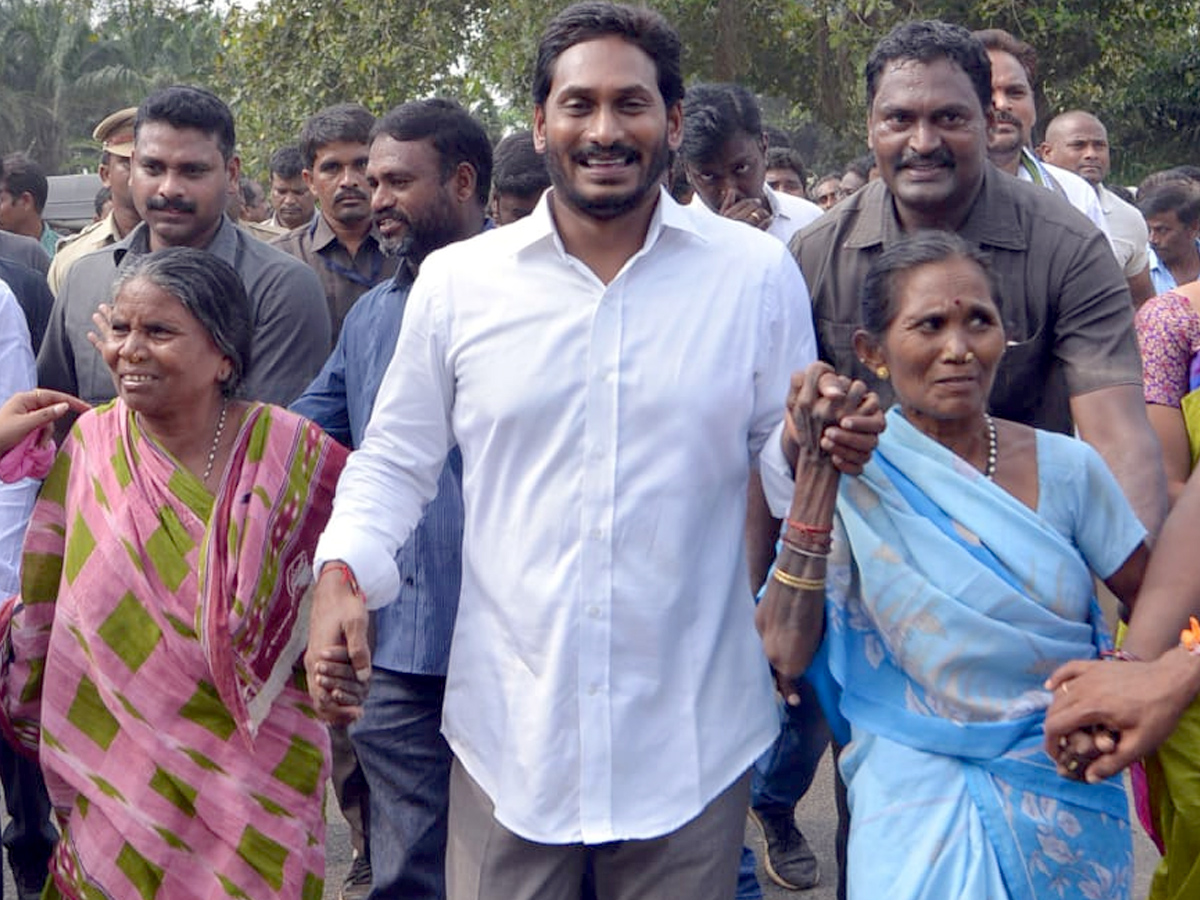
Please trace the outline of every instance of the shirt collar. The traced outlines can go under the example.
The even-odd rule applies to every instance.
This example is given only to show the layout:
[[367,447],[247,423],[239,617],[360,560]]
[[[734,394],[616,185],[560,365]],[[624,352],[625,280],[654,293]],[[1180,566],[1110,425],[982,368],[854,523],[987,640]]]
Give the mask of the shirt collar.
[[[980,245],[1016,250],[1027,250],[1027,244],[1017,215],[1014,188],[1007,176],[989,163],[984,168],[983,182],[963,224],[956,230],[959,235]],[[846,247],[861,248],[890,244],[900,239],[904,232],[896,212],[892,195],[883,179],[877,179],[855,194],[860,212],[845,242]]]
[[[220,258],[231,265],[236,265],[238,242],[237,228],[227,216],[223,214],[218,228],[209,244],[202,249]],[[138,223],[124,239],[112,245],[112,250],[115,263],[119,267],[127,254],[132,253],[136,257],[149,253],[149,227],[144,221]]]
[[[323,213],[318,209],[308,227],[312,240],[313,249],[318,252],[322,252],[332,244],[343,246]],[[378,235],[374,225],[364,238],[364,243],[373,242],[377,247],[379,244]]]
[[[664,187],[660,187],[659,195],[640,253],[644,252],[653,246],[665,229],[682,231],[701,240],[708,240],[695,220],[698,215],[712,213],[698,213],[677,203]],[[553,187],[544,192],[533,212],[523,221],[507,228],[521,227],[521,233],[513,249],[518,253],[532,249],[540,245],[551,245],[564,260],[568,256],[553,218],[550,203]]]

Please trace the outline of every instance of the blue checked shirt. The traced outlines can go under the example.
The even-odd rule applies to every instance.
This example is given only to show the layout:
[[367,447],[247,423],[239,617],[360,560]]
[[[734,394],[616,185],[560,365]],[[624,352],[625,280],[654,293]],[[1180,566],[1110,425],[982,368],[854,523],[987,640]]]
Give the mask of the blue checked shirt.
[[[410,674],[445,675],[460,590],[463,513],[460,454],[457,448],[451,451],[440,476],[437,495],[426,509],[420,524],[394,558],[400,576],[400,592],[394,602],[371,613],[374,635],[373,666]],[[361,444],[382,378],[391,360],[414,277],[410,267],[402,262],[393,277],[361,296],[346,316],[335,348],[319,374],[290,408],[317,423],[332,437],[354,450]]]

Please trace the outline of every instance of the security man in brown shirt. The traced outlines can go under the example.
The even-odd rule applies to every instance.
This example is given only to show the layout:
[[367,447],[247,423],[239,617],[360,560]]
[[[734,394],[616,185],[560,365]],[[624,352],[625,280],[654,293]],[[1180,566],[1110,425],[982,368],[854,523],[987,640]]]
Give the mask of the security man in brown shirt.
[[1000,302],[1009,344],[990,399],[994,414],[1045,429],[1077,433],[1101,454],[1150,533],[1156,535],[1167,509],[1162,459],[1146,416],[1131,298],[1124,278],[1102,233],[1085,217],[1051,193],[1008,176],[987,162],[987,136],[991,113],[991,71],[985,48],[962,27],[935,21],[902,24],[876,46],[867,64],[868,138],[882,176],[796,235],[790,246],[809,284],[821,356],[843,372],[864,380],[889,403],[891,387],[856,358],[851,337],[861,323],[860,290],[872,258],[906,232],[921,229],[953,230],[988,251],[1001,286]]

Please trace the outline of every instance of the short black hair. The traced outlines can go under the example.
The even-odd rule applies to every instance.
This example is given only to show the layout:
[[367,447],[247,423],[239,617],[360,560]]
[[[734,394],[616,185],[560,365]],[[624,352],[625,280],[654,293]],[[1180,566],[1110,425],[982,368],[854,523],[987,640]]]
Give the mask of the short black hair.
[[269,162],[269,171],[270,175],[279,177],[285,180],[291,180],[301,176],[304,168],[304,164],[299,145],[287,145],[276,150],[272,155]]
[[506,136],[494,148],[493,188],[496,193],[528,197],[540,194],[550,186],[550,179],[543,155],[536,151],[531,131],[525,130]]
[[134,127],[135,143],[142,126],[148,123],[164,123],[176,129],[192,128],[215,138],[223,158],[227,163],[233,157],[236,141],[236,136],[233,116],[227,104],[212,92],[199,87],[184,85],[173,85],[154,92],[144,100],[137,110]]
[[684,104],[684,132],[680,153],[688,163],[698,163],[711,160],[718,156],[727,141],[739,132],[761,140],[763,129],[760,110],[753,93],[742,85],[730,83],[697,84],[689,89]]
[[476,195],[480,205],[486,207],[490,191],[492,172],[492,154],[491,143],[482,125],[455,100],[444,98],[430,98],[406,103],[392,109],[376,122],[370,133],[370,142],[385,134],[399,142],[429,140],[439,156],[442,179],[448,179],[461,163],[466,162],[474,168],[477,180]]
[[972,36],[981,42],[986,50],[1007,53],[1015,58],[1021,65],[1031,86],[1035,83],[1038,65],[1037,53],[1031,45],[1019,39],[1004,29],[992,28],[972,32]]
[[807,172],[802,158],[798,152],[789,147],[775,147],[769,146],[766,155],[766,169],[783,168],[790,169],[795,172],[803,183],[807,184]]
[[905,235],[882,251],[872,262],[861,289],[862,320],[864,329],[875,341],[881,341],[896,315],[895,302],[896,281],[899,276],[921,266],[958,258],[969,260],[977,264],[987,278],[993,302],[999,307],[1001,300],[1000,286],[991,264],[990,257],[975,245],[955,233],[937,230],[920,230]]
[[1174,212],[1183,225],[1193,226],[1200,222],[1200,188],[1190,181],[1181,180],[1167,181],[1149,189],[1144,195],[1139,196],[1137,205],[1144,218]]
[[671,108],[684,98],[684,86],[681,71],[681,44],[677,31],[658,13],[645,7],[635,7],[594,0],[586,0],[564,9],[550,21],[540,39],[536,57],[532,94],[536,105],[543,105],[549,95],[554,65],[561,54],[577,44],[612,36],[618,37],[635,45],[650,57],[656,67],[659,92],[666,107]]
[[966,28],[938,20],[920,20],[905,23],[896,27],[873,48],[866,64],[865,73],[868,109],[872,106],[884,67],[890,62],[897,60],[912,60],[926,64],[941,59],[946,59],[960,67],[971,80],[984,112],[988,111],[992,105],[990,60],[984,47]]
[[808,169],[805,168],[803,159],[796,150],[792,150],[789,146],[771,146],[767,145],[767,169],[790,169],[800,177],[800,181],[808,182],[809,178]]
[[849,161],[846,165],[843,174],[849,173],[853,173],[861,177],[864,181],[869,180],[871,169],[875,168],[877,164],[875,155],[873,151],[868,152]]
[[222,385],[222,394],[227,397],[235,395],[250,365],[253,328],[249,300],[241,278],[227,262],[208,252],[187,247],[170,247],[139,257],[121,271],[113,287],[114,299],[126,283],[139,278],[147,280],[175,298],[200,321],[220,351],[232,361],[231,376]]
[[0,171],[0,182],[15,199],[28,192],[32,197],[35,211],[40,215],[44,209],[48,196],[48,180],[41,166],[24,152],[14,152],[5,156]]
[[328,144],[339,142],[368,144],[376,118],[361,105],[354,103],[340,103],[323,108],[306,120],[301,129],[299,143],[304,167],[311,170],[320,149]]
[[257,201],[265,198],[265,192],[260,184],[249,176],[242,173],[239,177],[239,188],[244,206],[249,206],[253,204]]

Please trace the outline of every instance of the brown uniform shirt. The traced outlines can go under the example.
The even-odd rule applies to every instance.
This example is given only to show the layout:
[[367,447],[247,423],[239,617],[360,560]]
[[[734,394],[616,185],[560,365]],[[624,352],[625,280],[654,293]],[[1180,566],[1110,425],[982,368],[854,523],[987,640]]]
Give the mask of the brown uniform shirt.
[[311,222],[288,232],[269,242],[275,247],[301,260],[313,269],[320,281],[328,302],[335,344],[344,318],[357,299],[368,290],[393,275],[396,269],[397,260],[386,256],[380,247],[376,233],[372,231],[364,239],[353,258],[337,237],[319,210]]
[[[1127,285],[1104,234],[1067,202],[1041,187],[1024,183],[989,166],[981,189],[958,233],[988,252],[1002,289],[999,304],[1008,342],[991,395],[991,412],[1001,417],[1060,432],[1072,431],[1069,397],[1105,387],[1141,383],[1141,362],[1133,324],[1133,308]],[[861,288],[873,257],[904,234],[886,184],[879,179],[850,197],[794,237],[790,245],[812,294],[819,355],[841,372],[863,379],[889,405],[893,397],[890,383],[881,381],[856,359],[851,336],[862,325]]]

